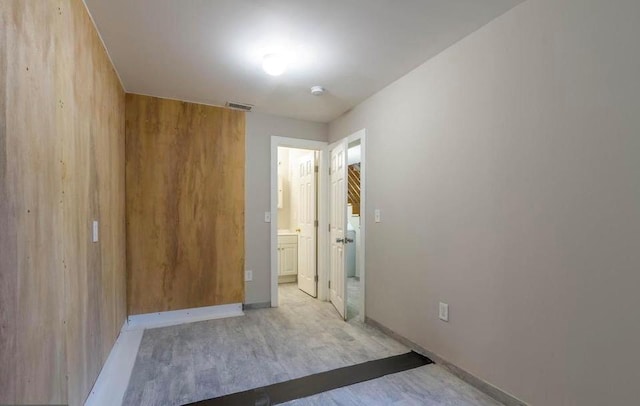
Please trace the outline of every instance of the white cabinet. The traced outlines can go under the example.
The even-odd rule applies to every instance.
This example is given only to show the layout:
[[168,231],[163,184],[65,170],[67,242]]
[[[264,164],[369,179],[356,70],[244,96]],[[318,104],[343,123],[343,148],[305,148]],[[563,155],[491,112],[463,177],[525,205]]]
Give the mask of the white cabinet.
[[277,252],[278,258],[278,276],[288,276],[297,275],[298,271],[297,235],[278,235],[278,248]]

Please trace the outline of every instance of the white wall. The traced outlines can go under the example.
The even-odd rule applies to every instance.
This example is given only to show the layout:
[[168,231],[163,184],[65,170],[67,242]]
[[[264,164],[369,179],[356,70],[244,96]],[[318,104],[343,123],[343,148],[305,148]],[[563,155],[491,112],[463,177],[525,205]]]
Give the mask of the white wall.
[[[362,128],[367,128],[368,211],[371,227],[367,228],[367,315],[468,371],[531,404],[539,406],[572,405],[588,406],[637,404],[640,375],[640,117],[640,0],[528,0],[405,76],[330,124],[330,140],[336,140]],[[438,301],[450,303],[450,323],[437,319]],[[371,221],[374,208],[382,209],[382,224]]]
[[246,142],[246,183],[245,228],[246,234],[245,251],[245,269],[253,270],[253,282],[245,282],[245,304],[270,302],[270,257],[269,224],[264,222],[264,213],[270,210],[270,144],[271,136],[277,136],[308,139],[327,142],[328,130],[327,124],[285,118],[259,113],[247,113]]

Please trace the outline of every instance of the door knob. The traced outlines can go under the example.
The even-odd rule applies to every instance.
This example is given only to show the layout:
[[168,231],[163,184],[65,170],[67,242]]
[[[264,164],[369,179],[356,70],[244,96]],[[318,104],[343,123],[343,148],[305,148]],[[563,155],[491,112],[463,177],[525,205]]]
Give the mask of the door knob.
[[353,243],[354,241],[353,239],[349,238],[345,238],[344,241],[345,239],[345,243]]
[[336,243],[345,243],[345,239],[343,238],[337,238],[336,241]]

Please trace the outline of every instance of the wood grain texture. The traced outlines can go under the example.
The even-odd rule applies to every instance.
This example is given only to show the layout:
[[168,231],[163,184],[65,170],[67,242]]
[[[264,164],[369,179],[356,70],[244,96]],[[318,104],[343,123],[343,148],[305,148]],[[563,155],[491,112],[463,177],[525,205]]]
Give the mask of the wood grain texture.
[[[125,98],[122,88],[83,3],[79,0],[59,1],[58,18],[60,28],[56,31],[57,91],[59,99],[57,126],[59,134],[63,134],[62,163],[64,257],[66,308],[66,332],[69,400],[73,405],[82,403],[93,385],[126,317],[126,294],[125,213],[124,134]],[[91,223],[94,219],[99,221],[99,243],[91,243]]]
[[7,90],[6,86],[8,70],[7,62],[8,50],[7,28],[12,12],[12,4],[3,1],[0,5],[0,36],[0,366],[0,403],[15,403],[16,395],[16,333],[16,311],[17,261],[15,205],[14,198],[10,195],[12,191],[9,185],[11,175],[13,171],[9,166],[7,150],[8,145],[7,134],[6,106]]
[[[2,195],[0,206],[0,362],[0,403],[56,403],[83,404],[125,319],[124,186],[124,93],[81,0],[8,0],[0,3],[2,19],[0,78],[2,84],[0,122],[0,188]],[[101,221],[101,241],[95,245],[90,242],[90,226],[93,219]]]
[[[4,97],[6,124],[4,139],[3,210],[1,215],[7,227],[2,229],[2,265],[3,291],[10,292],[6,297],[3,293],[1,307],[9,310],[9,330],[2,332],[12,336],[8,347],[2,346],[3,358],[11,357],[12,369],[2,367],[2,386],[0,390],[0,403],[42,403],[66,401],[66,356],[64,334],[64,277],[62,269],[62,247],[59,240],[51,237],[58,235],[62,224],[61,205],[61,139],[56,136],[55,123],[56,114],[54,38],[51,34],[56,24],[53,7],[32,1],[3,1],[2,6],[6,44],[4,59],[6,64]],[[5,381],[8,377],[12,388],[4,392]],[[12,397],[5,399],[5,392]]]
[[245,118],[244,113],[227,109],[136,95],[126,95],[126,159],[127,267],[128,309],[130,315],[242,302],[244,295],[243,269],[244,265],[244,218]]

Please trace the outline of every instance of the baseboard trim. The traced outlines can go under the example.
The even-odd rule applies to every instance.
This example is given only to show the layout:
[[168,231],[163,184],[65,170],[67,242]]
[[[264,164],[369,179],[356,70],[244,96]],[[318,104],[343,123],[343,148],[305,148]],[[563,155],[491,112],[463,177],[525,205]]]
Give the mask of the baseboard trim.
[[244,310],[254,310],[258,309],[271,308],[271,302],[263,302],[261,303],[256,303],[244,304],[243,307]]
[[200,321],[240,316],[244,315],[241,302],[236,304],[224,305],[155,313],[129,316],[125,322],[117,339],[86,401],[84,406],[106,406],[121,405],[128,385],[145,329],[171,326]]
[[163,327],[208,320],[240,316],[244,315],[241,303],[231,304],[205,307],[145,314],[128,316],[126,330],[130,331],[133,330]]
[[365,323],[381,331],[411,349],[429,358],[450,372],[457,377],[506,406],[528,406],[526,403],[509,394],[449,362],[436,354],[422,347],[392,330],[368,316],[365,319]]
[[119,335],[91,391],[85,402],[85,406],[102,406],[121,405],[131,376],[144,331],[143,329],[131,330],[126,329],[127,323],[125,322]]

